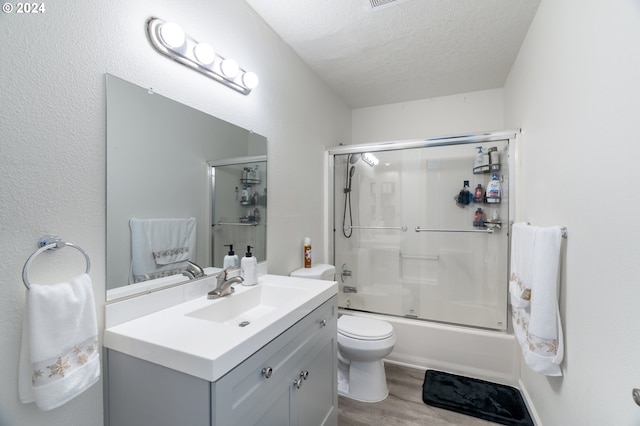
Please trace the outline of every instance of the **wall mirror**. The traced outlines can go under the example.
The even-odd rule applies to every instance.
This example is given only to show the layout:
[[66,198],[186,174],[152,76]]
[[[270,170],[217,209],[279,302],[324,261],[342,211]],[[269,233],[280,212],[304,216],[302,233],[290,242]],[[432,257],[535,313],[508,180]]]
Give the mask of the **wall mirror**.
[[[185,226],[195,230],[195,238],[179,247],[168,246],[157,250],[146,261],[153,262],[163,258],[162,265],[183,262],[187,257],[202,267],[222,267],[225,244],[233,244],[237,254],[242,257],[248,244],[256,247],[255,254],[259,261],[266,261],[266,168],[267,142],[265,137],[224,121],[111,75],[106,74],[107,102],[107,174],[106,275],[107,301],[148,292],[150,288],[159,288],[188,282],[187,276],[180,274],[144,280],[135,283],[132,246],[142,231],[148,231],[148,222],[167,220],[165,232],[172,236]],[[259,175],[260,181],[250,180]],[[189,221],[186,226],[179,220]]]
[[266,251],[267,195],[266,155],[263,156],[244,157],[209,162],[211,169],[211,182],[213,206],[213,220],[211,230],[211,241],[213,265],[224,265],[224,257],[235,253],[238,261],[249,250],[259,261],[264,260]]

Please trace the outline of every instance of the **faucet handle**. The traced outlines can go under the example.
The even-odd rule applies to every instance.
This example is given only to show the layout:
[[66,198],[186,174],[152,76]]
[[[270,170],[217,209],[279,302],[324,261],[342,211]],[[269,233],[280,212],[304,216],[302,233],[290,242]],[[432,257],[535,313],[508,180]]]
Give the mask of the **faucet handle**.
[[221,271],[216,275],[217,283],[219,285],[226,281],[226,276],[227,270],[225,269]]
[[229,266],[224,270],[225,274],[225,280],[235,277],[240,277],[241,275],[241,268],[233,266]]

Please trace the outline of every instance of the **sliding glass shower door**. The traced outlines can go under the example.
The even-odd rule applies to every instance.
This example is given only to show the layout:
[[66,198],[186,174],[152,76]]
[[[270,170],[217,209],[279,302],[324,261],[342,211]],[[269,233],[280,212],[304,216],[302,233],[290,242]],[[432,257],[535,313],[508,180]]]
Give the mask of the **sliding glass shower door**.
[[[503,330],[507,324],[507,287],[509,191],[508,140],[481,143],[397,149],[369,152],[333,154],[334,190],[334,236],[333,254],[340,286],[339,305],[343,308],[427,320]],[[491,164],[487,154],[486,164],[478,163],[477,146],[482,146],[482,152],[494,151]],[[493,189],[497,184],[501,187],[500,198],[486,196],[487,187]]]

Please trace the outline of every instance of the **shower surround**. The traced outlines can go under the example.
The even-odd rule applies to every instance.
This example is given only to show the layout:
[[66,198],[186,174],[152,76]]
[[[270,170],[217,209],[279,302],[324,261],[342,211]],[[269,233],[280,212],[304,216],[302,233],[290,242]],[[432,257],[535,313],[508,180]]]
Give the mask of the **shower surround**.
[[[511,131],[422,140],[336,147],[329,150],[333,220],[332,258],[336,268],[336,279],[339,283],[339,306],[343,314],[370,316],[392,322],[398,337],[396,347],[388,359],[403,364],[447,370],[512,384],[516,376],[516,355],[513,337],[509,332],[507,293],[508,277],[509,223],[513,213],[515,139],[518,132]],[[501,181],[502,195],[500,203],[488,203],[484,198],[473,200],[474,190],[480,185],[484,192],[493,174]],[[484,152],[496,147],[499,160],[481,167],[476,167],[477,149],[480,145]],[[465,181],[469,183],[470,196],[462,192]],[[484,215],[483,223],[477,224],[480,212]]]

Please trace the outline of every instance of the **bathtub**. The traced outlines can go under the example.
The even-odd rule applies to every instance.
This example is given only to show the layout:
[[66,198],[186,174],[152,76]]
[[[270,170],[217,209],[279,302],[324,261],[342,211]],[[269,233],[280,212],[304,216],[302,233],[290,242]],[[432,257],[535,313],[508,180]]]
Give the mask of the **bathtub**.
[[513,334],[507,332],[479,329],[420,320],[369,313],[343,309],[339,309],[339,315],[350,315],[373,318],[389,322],[394,328],[397,338],[394,350],[384,361],[420,369],[434,369],[518,387],[520,369],[518,345]]

